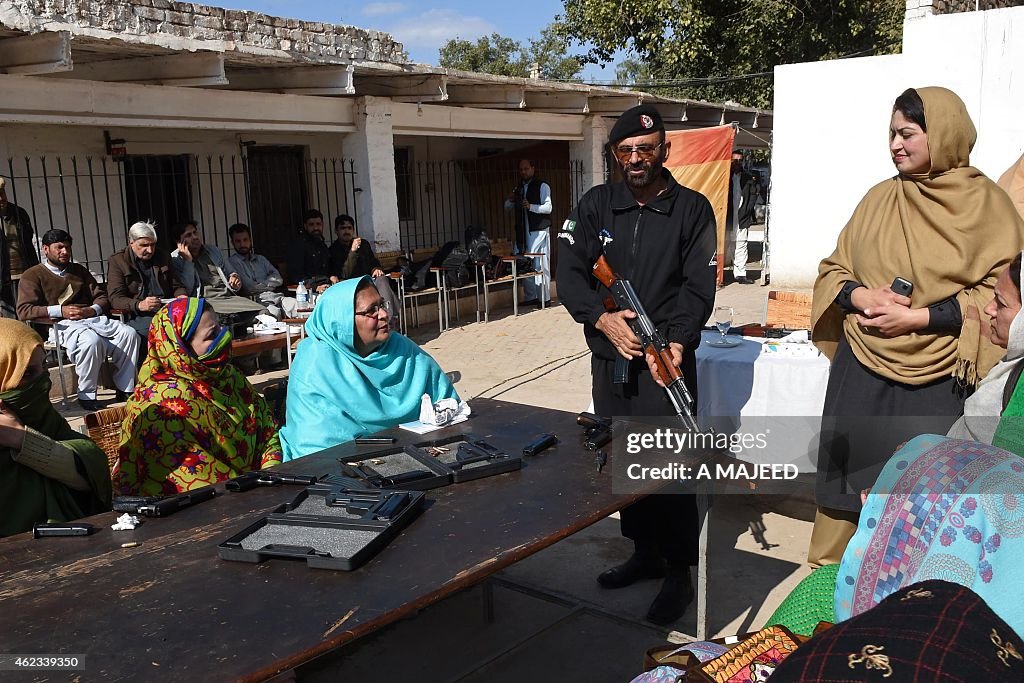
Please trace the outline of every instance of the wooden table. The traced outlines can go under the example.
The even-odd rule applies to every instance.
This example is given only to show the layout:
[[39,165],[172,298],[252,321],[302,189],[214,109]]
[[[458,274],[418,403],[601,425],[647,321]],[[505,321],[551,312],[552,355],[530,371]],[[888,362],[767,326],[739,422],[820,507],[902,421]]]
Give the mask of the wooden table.
[[[515,454],[537,433],[555,432],[562,443],[537,457],[526,459],[523,470],[427,492],[427,510],[375,557],[354,573],[309,569],[302,562],[272,561],[257,565],[219,560],[216,545],[299,492],[299,487],[260,488],[244,493],[221,493],[212,500],[166,518],[148,519],[136,531],[112,532],[113,512],[89,519],[103,529],[92,537],[32,540],[30,533],[0,541],[0,651],[12,654],[66,653],[85,656],[85,680],[128,681],[262,680],[324,654],[482,580],[500,570],[620,510],[639,496],[612,495],[610,469],[597,473],[592,454],[582,449],[574,414],[482,399],[473,402],[474,419],[429,436],[436,437],[469,432]],[[320,475],[338,472],[337,457],[381,448],[349,443],[283,465],[281,470]],[[425,438],[395,429],[400,444]],[[53,678],[53,672],[36,672],[37,679]],[[139,541],[139,547],[121,548],[128,541]]]
[[[292,346],[293,336],[291,329],[292,324],[304,325],[304,319],[284,319],[288,326],[287,331],[274,334],[253,334],[244,338],[233,340],[231,346],[232,356],[237,357],[250,356],[277,349],[284,349],[288,366],[290,370],[293,356],[293,350]],[[304,328],[298,334],[300,339],[305,337]]]

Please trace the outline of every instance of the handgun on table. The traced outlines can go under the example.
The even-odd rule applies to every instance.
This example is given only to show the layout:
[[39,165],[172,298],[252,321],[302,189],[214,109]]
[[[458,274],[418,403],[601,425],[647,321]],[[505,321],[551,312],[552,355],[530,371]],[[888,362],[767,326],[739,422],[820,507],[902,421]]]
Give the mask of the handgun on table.
[[227,490],[238,492],[248,491],[259,486],[265,486],[294,485],[309,486],[317,483],[320,478],[316,476],[279,473],[272,470],[259,470],[249,472],[229,480],[226,485]]

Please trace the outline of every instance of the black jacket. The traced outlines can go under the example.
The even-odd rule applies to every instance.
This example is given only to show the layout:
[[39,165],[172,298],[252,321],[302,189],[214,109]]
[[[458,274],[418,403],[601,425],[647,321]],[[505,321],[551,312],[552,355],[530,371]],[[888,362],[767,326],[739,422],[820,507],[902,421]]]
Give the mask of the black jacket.
[[624,183],[600,185],[587,192],[558,233],[559,247],[557,277],[559,297],[577,322],[582,323],[588,344],[595,356],[609,360],[619,357],[612,345],[593,325],[605,311],[604,300],[611,295],[591,275],[592,266],[602,252],[616,273],[630,281],[653,322],[669,341],[683,344],[687,354],[693,354],[700,337],[700,332],[711,314],[716,290],[716,222],[710,203],[702,194],[679,185],[667,171],[662,171],[668,188],[642,208]]
[[[12,222],[16,224],[22,244],[23,264],[23,272],[32,266],[37,265],[39,261],[35,246],[33,242],[34,233],[27,211],[8,201],[6,212],[0,217],[0,221]],[[0,271],[3,275],[4,282],[9,281],[10,276],[9,257],[6,241],[6,232],[0,224]]]
[[331,275],[329,249],[323,238],[312,235],[302,230],[290,245],[287,263],[287,277],[290,282],[308,281],[317,278],[325,278]]

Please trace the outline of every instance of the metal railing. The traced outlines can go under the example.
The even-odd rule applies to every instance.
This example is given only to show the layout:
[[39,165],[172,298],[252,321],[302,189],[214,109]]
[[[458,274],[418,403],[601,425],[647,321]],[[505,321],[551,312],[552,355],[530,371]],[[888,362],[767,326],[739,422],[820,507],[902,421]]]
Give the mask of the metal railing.
[[6,192],[8,200],[26,211],[34,229],[36,251],[41,254],[41,235],[53,228],[65,229],[73,238],[75,260],[88,268],[103,281],[109,256],[126,246],[127,228],[137,220],[156,220],[160,248],[168,252],[176,248],[169,237],[172,225],[190,219],[198,221],[206,241],[228,249],[230,243],[228,228],[238,221],[250,225],[257,251],[274,261],[283,260],[295,233],[301,228],[303,211],[318,207],[325,215],[325,227],[331,226],[334,216],[343,212],[355,216],[355,171],[352,159],[323,159],[250,154],[197,157],[193,155],[131,155],[117,161],[109,157],[51,156],[11,158],[0,164],[0,174],[7,178]]

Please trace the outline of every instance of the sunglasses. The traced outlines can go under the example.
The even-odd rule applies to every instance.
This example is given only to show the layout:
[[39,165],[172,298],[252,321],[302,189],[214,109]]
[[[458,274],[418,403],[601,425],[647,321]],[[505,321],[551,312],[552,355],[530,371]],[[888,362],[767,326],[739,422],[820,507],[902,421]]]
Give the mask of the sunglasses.
[[623,163],[627,163],[635,152],[641,160],[646,161],[653,159],[662,147],[664,143],[659,143],[655,145],[648,144],[629,146],[623,145],[613,148],[613,152],[618,160]]

